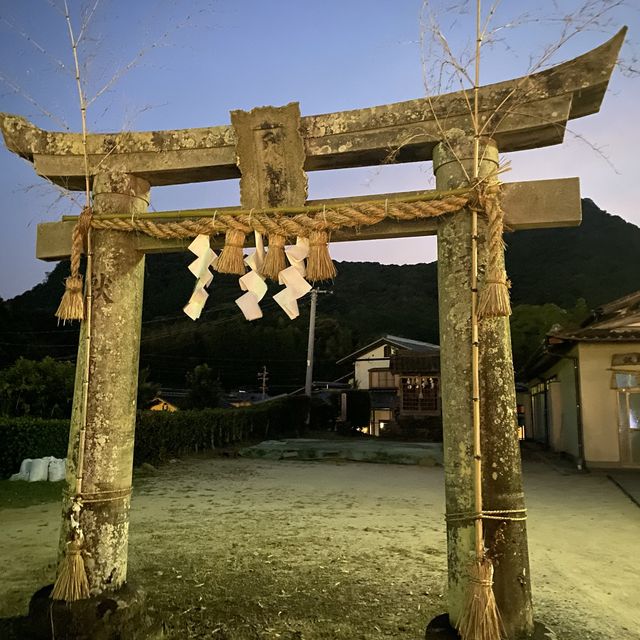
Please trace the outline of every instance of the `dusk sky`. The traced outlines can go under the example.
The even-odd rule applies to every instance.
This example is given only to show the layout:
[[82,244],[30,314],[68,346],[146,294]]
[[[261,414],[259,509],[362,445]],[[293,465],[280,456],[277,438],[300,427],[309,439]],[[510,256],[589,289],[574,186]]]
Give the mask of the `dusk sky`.
[[[70,0],[71,16],[77,31],[86,12],[95,8],[79,50],[89,100],[114,77],[114,82],[89,108],[89,128],[91,132],[202,127],[230,123],[229,110],[299,101],[303,116],[396,102],[461,88],[425,86],[425,68],[440,69],[441,55],[421,39],[421,29],[430,24],[421,0],[271,0],[168,1]],[[640,226],[640,174],[638,170],[640,77],[622,68],[616,69],[600,113],[571,122],[563,146],[509,154],[513,170],[503,176],[504,181],[580,176],[582,193],[604,209]],[[22,115],[43,129],[81,131],[80,116],[62,0],[0,0],[0,111]],[[639,51],[640,1],[543,0],[523,15],[530,2],[504,0],[492,20],[497,41],[483,52],[481,84],[523,76],[567,23],[561,16],[578,15],[578,7],[613,7],[595,28],[581,30],[549,61],[553,65],[592,49],[627,24],[630,29],[621,67],[640,68],[634,60]],[[53,266],[34,259],[36,224],[78,211],[78,204],[37,176],[31,165],[0,146],[0,194],[2,198],[2,231],[0,235],[0,297],[10,298],[36,285]],[[434,186],[430,162],[401,165],[309,173],[309,198],[318,198],[412,190]],[[434,261],[436,248],[433,237],[331,245],[334,259],[402,264]],[[153,210],[239,205],[238,180],[152,189]],[[450,0],[430,3],[454,52],[460,54],[473,41],[474,15],[455,10],[461,3]]]

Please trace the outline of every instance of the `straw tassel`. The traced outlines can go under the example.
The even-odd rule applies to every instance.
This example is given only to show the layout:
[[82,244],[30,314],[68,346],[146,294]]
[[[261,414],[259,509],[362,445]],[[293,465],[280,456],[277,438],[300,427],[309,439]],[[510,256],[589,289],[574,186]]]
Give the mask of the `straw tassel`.
[[244,275],[246,271],[244,260],[243,248],[246,237],[246,233],[237,229],[229,229],[226,233],[224,246],[216,264],[215,269],[219,272],[240,275]]
[[79,274],[67,277],[65,281],[65,291],[55,315],[64,325],[67,321],[84,320],[84,304],[83,281],[83,275]]
[[311,231],[309,238],[309,255],[307,261],[307,279],[313,282],[333,279],[337,276],[337,271],[329,253],[328,246],[328,233],[325,231]]
[[488,218],[488,265],[485,280],[482,288],[479,293],[478,304],[478,318],[507,317],[511,315],[511,309],[509,291],[509,284],[504,266],[503,214],[498,195],[498,187],[492,185],[481,194],[480,202]]
[[[71,501],[70,518],[71,541],[67,542],[64,556],[59,565],[57,578],[50,596],[51,599],[69,602],[89,598],[89,587],[83,555],[83,546],[84,536],[80,522],[80,515],[83,505],[82,497],[79,492]],[[83,451],[79,451],[79,463],[83,457]],[[81,485],[81,481],[77,478],[77,483]],[[84,446],[82,441],[80,446]]]
[[503,636],[503,626],[499,614],[493,590],[493,566],[490,559],[486,555],[476,560],[471,567],[470,576],[470,585],[462,615],[457,628],[463,640],[500,640]]
[[268,249],[263,266],[261,271],[261,275],[276,281],[278,280],[278,274],[287,267],[286,257],[284,249],[286,238],[279,234],[270,234],[268,238]]
[[75,538],[68,542],[66,548],[64,557],[60,564],[57,578],[53,589],[50,595],[51,599],[71,602],[88,598],[90,594],[87,576],[82,551],[82,545],[81,538]]
[[91,225],[92,213],[90,206],[84,207],[72,232],[71,273],[65,282],[65,292],[55,315],[63,324],[69,321],[84,320],[85,312],[83,284],[83,277],[80,272],[81,257],[84,247],[86,236]]

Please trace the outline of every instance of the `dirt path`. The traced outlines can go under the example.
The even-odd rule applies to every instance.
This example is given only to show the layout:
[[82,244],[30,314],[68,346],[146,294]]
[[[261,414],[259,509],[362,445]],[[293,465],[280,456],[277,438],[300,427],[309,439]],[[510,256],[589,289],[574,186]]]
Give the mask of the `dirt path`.
[[[442,469],[435,468],[349,463],[310,463],[212,459],[168,464],[136,490],[131,518],[130,576],[147,588],[151,607],[164,615],[170,638],[212,638],[220,640],[370,640],[384,638],[422,638],[427,620],[444,610],[446,570]],[[525,476],[529,514],[530,547],[536,615],[554,628],[561,640],[640,640],[638,535],[640,531],[640,511],[606,478],[594,476],[562,476],[541,463],[528,463]],[[53,576],[59,509],[58,504],[0,511],[0,559],[4,578],[0,583],[0,618],[24,612],[30,594]]]

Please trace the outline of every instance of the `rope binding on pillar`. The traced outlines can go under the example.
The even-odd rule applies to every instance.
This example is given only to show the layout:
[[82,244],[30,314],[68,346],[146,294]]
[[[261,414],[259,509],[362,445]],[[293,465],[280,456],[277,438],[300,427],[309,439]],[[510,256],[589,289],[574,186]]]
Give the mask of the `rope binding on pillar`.
[[504,228],[503,211],[500,205],[500,184],[488,184],[476,190],[479,212],[486,216],[487,220],[488,247],[487,254],[488,265],[483,285],[479,292],[477,313],[479,320],[495,317],[507,317],[511,315],[511,309],[509,292],[510,284],[507,278],[504,262],[504,253],[505,245],[503,237]]

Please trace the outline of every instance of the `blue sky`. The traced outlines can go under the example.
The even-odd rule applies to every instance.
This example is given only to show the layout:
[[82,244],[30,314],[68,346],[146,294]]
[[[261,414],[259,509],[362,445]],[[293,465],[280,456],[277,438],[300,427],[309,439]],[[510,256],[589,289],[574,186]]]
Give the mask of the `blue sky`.
[[[442,57],[421,42],[421,32],[429,23],[422,0],[326,0],[322,3],[298,0],[143,1],[99,0],[79,50],[89,99],[115,75],[118,79],[90,106],[90,131],[112,131],[185,128],[229,123],[229,110],[299,101],[303,115],[384,104],[426,95],[424,66],[435,70]],[[600,113],[572,122],[563,146],[511,154],[512,171],[504,176],[505,181],[580,176],[583,196],[592,198],[600,207],[640,225],[640,178],[636,161],[640,138],[636,112],[640,103],[640,78],[616,70]],[[0,0],[0,111],[23,115],[43,129],[80,131],[80,119],[71,58],[61,0]],[[0,236],[0,297],[9,298],[35,285],[52,266],[34,259],[36,225],[75,211],[75,204],[36,175],[30,165],[0,146],[0,193],[2,197],[2,232]],[[498,41],[483,52],[482,84],[524,75],[566,23],[556,17],[577,14],[579,5],[612,5],[616,2],[542,0],[523,17],[525,2],[503,1],[492,20]],[[412,190],[434,185],[429,162],[404,165],[310,173],[310,198]],[[417,238],[332,245],[332,255],[338,260],[375,260],[387,263],[427,262],[435,259],[435,238]],[[623,51],[624,62],[633,63],[640,23],[640,6],[636,0],[612,8],[598,27],[579,32],[551,61],[557,63],[596,47],[624,24],[630,25],[629,42]],[[220,206],[239,203],[237,180],[188,186],[153,188],[152,203],[154,210]],[[457,55],[468,47],[473,37],[473,16],[455,7],[471,4],[446,0],[430,3],[442,29]],[[97,3],[70,0],[71,17],[77,30],[84,14]]]

